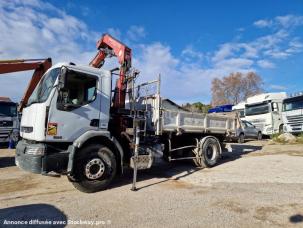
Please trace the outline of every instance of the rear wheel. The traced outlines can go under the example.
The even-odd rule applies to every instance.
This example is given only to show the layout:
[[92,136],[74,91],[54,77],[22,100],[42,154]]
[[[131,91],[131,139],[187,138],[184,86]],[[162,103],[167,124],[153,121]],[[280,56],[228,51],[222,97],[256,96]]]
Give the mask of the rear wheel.
[[83,192],[90,193],[106,189],[116,175],[117,169],[116,159],[114,154],[109,148],[99,144],[91,144],[81,149],[77,155],[75,163],[75,178],[78,181],[72,182],[75,188]]
[[244,143],[245,141],[245,137],[243,133],[241,133],[238,138],[238,143]]
[[204,141],[203,145],[199,154],[199,158],[195,158],[194,161],[194,162],[196,166],[201,168],[212,167],[216,165],[219,159],[220,155],[220,143],[214,138],[208,138]]

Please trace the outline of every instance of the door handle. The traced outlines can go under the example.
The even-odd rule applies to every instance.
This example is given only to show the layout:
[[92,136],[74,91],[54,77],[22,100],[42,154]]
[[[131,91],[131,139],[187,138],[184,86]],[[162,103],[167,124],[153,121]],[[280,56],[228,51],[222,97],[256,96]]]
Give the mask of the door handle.
[[99,127],[99,119],[92,119],[90,122],[90,126],[95,127]]

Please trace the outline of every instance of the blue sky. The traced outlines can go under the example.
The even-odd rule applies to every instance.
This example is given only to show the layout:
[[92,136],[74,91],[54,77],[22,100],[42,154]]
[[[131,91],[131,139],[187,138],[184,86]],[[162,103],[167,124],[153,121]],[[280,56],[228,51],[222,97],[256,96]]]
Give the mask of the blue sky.
[[[211,80],[215,77],[222,77],[237,71],[244,72],[255,71],[263,78],[265,90],[271,92],[280,91],[293,92],[303,90],[303,4],[301,0],[284,1],[280,0],[264,1],[154,1],[66,1],[58,0],[43,2],[36,0],[23,1],[17,0],[0,2],[0,59],[15,58],[23,58],[52,57],[54,62],[63,61],[73,61],[78,64],[87,64],[94,55],[95,51],[95,43],[102,33],[107,32],[120,39],[133,49],[134,67],[141,71],[141,80],[156,78],[157,74],[161,73],[163,82],[162,87],[163,95],[172,98],[179,103],[199,101],[209,103],[211,98],[210,93]],[[9,77],[0,76],[0,95],[7,95],[16,100],[20,98],[32,73],[23,73],[13,74]]]

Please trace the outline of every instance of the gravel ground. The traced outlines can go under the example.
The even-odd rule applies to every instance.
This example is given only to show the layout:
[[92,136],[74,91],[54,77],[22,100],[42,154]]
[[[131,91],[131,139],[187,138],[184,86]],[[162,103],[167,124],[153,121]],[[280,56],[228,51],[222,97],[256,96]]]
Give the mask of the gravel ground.
[[232,152],[225,153],[219,165],[211,169],[196,170],[190,162],[181,162],[169,164],[163,162],[149,170],[139,172],[139,190],[135,192],[130,191],[132,178],[131,170],[126,171],[124,176],[117,179],[111,188],[105,191],[92,194],[86,194],[75,190],[65,177],[55,178],[27,173],[18,169],[14,164],[14,150],[0,149],[0,228],[3,223],[17,222],[42,223],[57,222],[62,224],[57,226],[79,227],[71,224],[94,222],[94,225],[112,227],[189,227],[271,227],[303,227],[303,145],[270,145],[265,141],[260,142],[254,141],[243,144],[231,144]]

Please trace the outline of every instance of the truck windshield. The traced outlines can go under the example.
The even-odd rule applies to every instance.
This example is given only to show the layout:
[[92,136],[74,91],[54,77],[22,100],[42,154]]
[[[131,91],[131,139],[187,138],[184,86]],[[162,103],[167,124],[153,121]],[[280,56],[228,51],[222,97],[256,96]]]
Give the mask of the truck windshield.
[[28,101],[27,107],[28,106],[34,103],[41,103],[46,101],[51,91],[57,77],[60,71],[60,68],[54,68],[46,73],[41,80],[33,92]]
[[269,105],[267,104],[260,104],[256,105],[250,105],[245,107],[245,114],[246,116],[255,115],[264,114],[269,112]]
[[283,111],[289,111],[299,109],[303,109],[303,96],[301,100],[297,100],[291,101],[292,100],[286,101],[284,101],[283,106]]
[[0,102],[0,116],[8,116],[12,117],[17,116],[17,105],[15,103],[7,102]]

